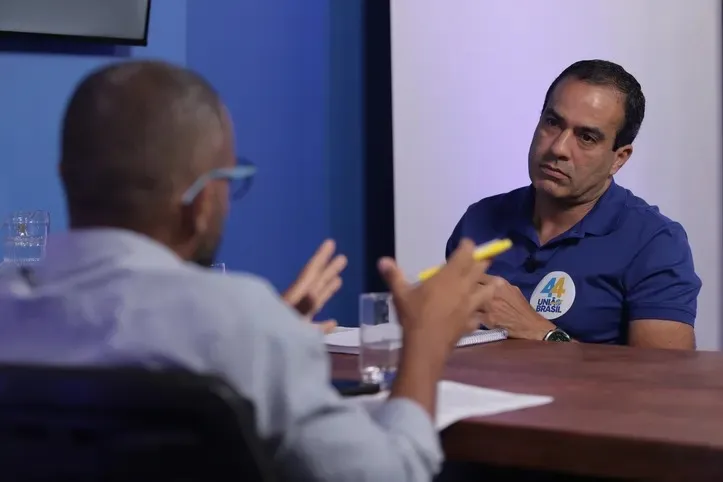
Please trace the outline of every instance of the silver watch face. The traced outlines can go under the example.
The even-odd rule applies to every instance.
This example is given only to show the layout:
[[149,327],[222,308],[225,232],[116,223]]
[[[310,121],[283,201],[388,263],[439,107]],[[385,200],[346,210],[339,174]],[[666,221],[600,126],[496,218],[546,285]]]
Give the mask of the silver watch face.
[[557,329],[550,332],[546,337],[546,341],[559,342],[567,342],[572,341],[570,337],[567,333],[559,329]]

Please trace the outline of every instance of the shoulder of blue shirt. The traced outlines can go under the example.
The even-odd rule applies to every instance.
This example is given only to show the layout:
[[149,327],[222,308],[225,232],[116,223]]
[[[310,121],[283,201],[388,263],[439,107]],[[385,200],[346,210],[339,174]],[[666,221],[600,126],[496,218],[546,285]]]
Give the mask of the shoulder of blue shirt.
[[[642,248],[652,239],[658,235],[662,234],[675,239],[674,244],[688,243],[687,233],[682,225],[661,213],[658,206],[649,204],[644,200],[621,186],[615,184],[611,187],[618,190],[617,196],[624,196],[615,230],[627,231],[632,237],[636,238],[636,244]],[[492,227],[509,221],[510,217],[520,216],[522,206],[530,192],[531,186],[524,186],[511,191],[486,197],[470,205],[456,226],[448,243],[448,248],[452,248],[458,242],[461,228],[466,221],[472,220],[476,223],[482,222],[487,223]]]

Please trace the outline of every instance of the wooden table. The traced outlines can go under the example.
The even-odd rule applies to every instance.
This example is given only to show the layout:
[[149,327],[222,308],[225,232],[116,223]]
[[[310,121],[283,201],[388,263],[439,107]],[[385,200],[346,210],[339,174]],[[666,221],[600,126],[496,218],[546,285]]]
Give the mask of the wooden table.
[[[488,417],[467,420],[452,426],[443,433],[443,443],[448,459],[588,476],[663,481],[723,481],[723,354],[710,352],[651,350],[612,346],[515,341],[508,341],[458,349],[451,359],[444,378],[470,384],[515,392],[553,396],[555,400],[549,405]],[[334,377],[356,377],[357,357],[345,355],[332,355]]]

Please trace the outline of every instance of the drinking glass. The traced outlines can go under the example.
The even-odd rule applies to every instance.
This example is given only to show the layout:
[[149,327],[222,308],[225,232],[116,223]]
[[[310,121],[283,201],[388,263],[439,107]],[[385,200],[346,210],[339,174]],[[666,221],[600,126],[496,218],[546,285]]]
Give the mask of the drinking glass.
[[360,327],[359,331],[360,337],[359,369],[362,383],[379,385],[382,390],[389,388],[396,374],[399,351],[401,347],[402,333],[390,293],[367,293],[361,295],[359,305]]
[[33,264],[42,260],[45,255],[50,223],[50,217],[47,211],[16,211],[6,218],[3,227],[3,247],[4,261],[21,265]]
[[225,263],[215,263],[210,266],[211,268],[212,269],[217,270],[224,273],[226,272],[226,268]]

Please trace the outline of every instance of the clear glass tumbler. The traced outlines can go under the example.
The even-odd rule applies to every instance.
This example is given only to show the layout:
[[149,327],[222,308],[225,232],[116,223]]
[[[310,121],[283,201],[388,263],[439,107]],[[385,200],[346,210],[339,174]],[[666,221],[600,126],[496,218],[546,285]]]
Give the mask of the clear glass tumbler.
[[50,225],[50,216],[47,211],[23,211],[15,212],[6,218],[3,227],[3,250],[4,262],[20,265],[31,265],[39,262],[44,258],[45,254]]
[[210,268],[221,272],[224,273],[226,272],[226,268],[225,263],[215,263],[211,265]]
[[360,340],[359,366],[362,383],[380,385],[381,389],[388,389],[396,374],[399,352],[402,340],[402,333],[391,295],[387,293],[367,293],[361,295],[359,304]]

